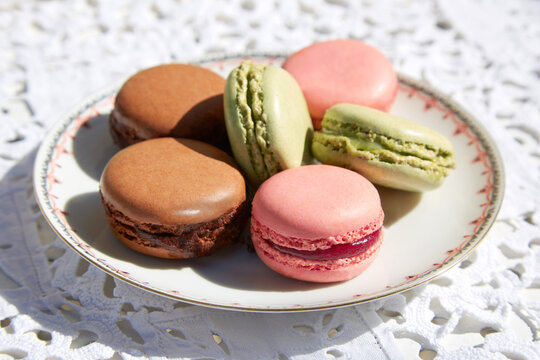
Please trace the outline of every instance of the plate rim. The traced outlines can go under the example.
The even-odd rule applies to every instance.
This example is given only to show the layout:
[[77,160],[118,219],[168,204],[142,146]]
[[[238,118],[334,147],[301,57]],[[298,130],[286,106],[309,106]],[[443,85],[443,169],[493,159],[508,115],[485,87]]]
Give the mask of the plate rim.
[[[58,236],[81,257],[104,272],[120,280],[151,293],[187,303],[213,308],[238,311],[275,313],[315,311],[356,305],[377,300],[412,289],[425,283],[441,275],[465,259],[485,238],[496,219],[504,200],[505,184],[504,164],[499,150],[490,134],[482,123],[478,120],[459,103],[446,94],[426,82],[398,72],[399,83],[430,96],[447,108],[471,129],[487,156],[492,167],[492,179],[493,187],[484,220],[469,240],[465,242],[461,249],[436,267],[418,275],[415,279],[395,285],[389,289],[375,292],[379,295],[355,298],[342,302],[323,305],[300,307],[291,306],[281,307],[239,306],[215,303],[193,299],[174,294],[140,283],[114,271],[102,264],[94,257],[85,252],[81,252],[73,238],[54,210],[47,192],[47,172],[52,156],[60,138],[77,117],[92,105],[114,94],[128,77],[117,80],[86,97],[61,115],[46,133],[42,139],[36,154],[33,170],[33,190],[36,201],[45,219]],[[285,58],[290,54],[283,52],[245,52],[243,53],[223,53],[187,59],[181,63],[198,64],[216,61],[249,58]]]

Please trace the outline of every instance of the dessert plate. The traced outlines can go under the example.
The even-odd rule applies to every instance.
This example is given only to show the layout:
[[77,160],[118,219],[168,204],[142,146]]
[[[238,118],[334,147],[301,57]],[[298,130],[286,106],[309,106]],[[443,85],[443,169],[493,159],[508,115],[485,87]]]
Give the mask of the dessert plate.
[[[122,83],[117,83],[85,100],[62,118],[45,137],[37,155],[34,171],[34,187],[37,200],[46,219],[62,239],[83,258],[114,277],[156,294],[199,305],[244,311],[273,312],[317,310],[356,304],[377,299],[409,289],[436,277],[460,262],[480,243],[495,220],[503,198],[504,180],[502,161],[493,141],[481,124],[454,102],[430,86],[400,75],[400,85],[396,101],[391,112],[421,123],[446,135],[454,143],[457,167],[439,189],[422,194],[379,188],[385,215],[385,239],[378,257],[364,273],[350,281],[328,284],[307,283],[282,277],[269,269],[244,245],[237,245],[208,257],[188,260],[168,260],[149,257],[130,250],[115,239],[107,224],[99,195],[99,177],[106,163],[118,149],[113,143],[109,134],[107,120],[116,93]],[[225,76],[246,57],[241,55],[193,61]],[[284,58],[283,54],[269,55],[249,55],[253,61],[280,66]]]

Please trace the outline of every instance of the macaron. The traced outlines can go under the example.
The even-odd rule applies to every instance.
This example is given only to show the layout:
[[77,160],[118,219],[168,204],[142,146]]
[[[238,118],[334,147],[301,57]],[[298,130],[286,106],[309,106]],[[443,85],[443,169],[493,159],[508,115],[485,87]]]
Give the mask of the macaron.
[[226,82],[224,101],[226,127],[234,157],[246,175],[252,185],[256,187],[269,177],[283,170],[300,166],[312,162],[310,147],[313,129],[306,102],[298,85],[291,75],[279,67],[259,64],[247,60],[231,71]]
[[315,133],[312,145],[313,154],[323,163],[346,167],[358,172],[375,184],[398,189],[419,192],[434,189],[440,186],[456,164],[453,145],[445,136],[429,128],[394,115],[366,107],[349,104],[338,104],[326,111],[322,123],[322,130]]
[[251,230],[253,244],[257,254],[266,265],[275,271],[287,277],[312,282],[332,282],[348,280],[358,275],[372,263],[378,253],[383,240],[383,224],[384,216],[379,195],[375,187],[361,175],[348,169],[326,165],[308,165],[283,171],[265,181],[257,190],[252,203]]
[[245,183],[243,177],[230,156],[214,146],[192,139],[158,138],[138,143],[121,150],[112,157],[103,171],[100,182],[100,195],[110,227],[117,238],[130,248],[141,253],[157,257],[178,259],[193,258],[211,254],[215,251],[237,241],[247,219]]
[[384,111],[388,111],[393,103],[397,94],[398,84],[397,76],[389,59],[377,49],[361,41],[352,39],[342,39],[316,43],[290,55],[283,64],[283,68],[289,72],[298,82],[306,98],[315,129],[319,129],[325,111],[330,107],[339,103],[352,103],[375,108]]
[[182,64],[164,64],[140,71],[128,79],[120,89],[116,97],[114,108],[109,117],[110,130],[114,141],[118,146],[123,147],[145,140],[160,137],[180,137],[191,138],[207,142],[226,150],[229,146],[224,122],[223,107],[223,93],[226,79],[209,70],[196,65]]

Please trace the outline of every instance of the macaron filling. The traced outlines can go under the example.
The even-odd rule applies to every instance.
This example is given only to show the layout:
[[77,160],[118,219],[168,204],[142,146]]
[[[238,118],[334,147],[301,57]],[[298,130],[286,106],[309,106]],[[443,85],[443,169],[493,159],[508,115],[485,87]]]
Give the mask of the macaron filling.
[[[368,161],[411,166],[432,173],[438,177],[445,177],[449,175],[449,171],[456,166],[455,159],[451,145],[447,146],[437,145],[446,143],[446,141],[428,140],[436,136],[431,131],[422,136],[422,132],[415,127],[409,130],[406,122],[397,118],[387,119],[387,132],[380,131],[384,128],[383,120],[376,118],[377,114],[372,110],[355,109],[358,113],[356,118],[347,113],[344,106],[338,106],[326,112],[322,125],[322,131],[314,133],[314,143],[319,144],[331,152],[339,153]],[[398,121],[401,125],[403,136],[393,137],[388,134],[399,128]],[[314,148],[315,155],[319,158],[324,157]],[[424,142],[414,141],[422,138]]]
[[190,224],[155,224],[138,221],[129,217],[119,210],[111,203],[105,200],[100,192],[101,200],[107,217],[113,231],[125,245],[132,247],[152,249],[154,256],[177,258],[188,258],[204,256],[209,254],[238,240],[247,214],[246,205],[242,204],[219,217],[206,223]]
[[374,232],[358,240],[351,243],[337,244],[325,249],[305,250],[292,248],[278,245],[265,238],[265,240],[269,245],[281,252],[291,255],[310,260],[330,260],[346,258],[357,256],[365,252],[373,246],[380,238],[382,234],[381,230],[379,229]]
[[148,133],[146,134],[141,134],[139,129],[137,129],[131,124],[132,120],[124,116],[119,110],[115,108],[111,112],[109,116],[109,121],[111,122],[110,131],[115,143],[119,144],[119,146],[124,147],[144,140],[152,137],[152,135]]
[[311,261],[327,261],[352,259],[361,257],[371,251],[371,249],[381,243],[383,235],[382,227],[383,223],[384,215],[381,213],[377,220],[359,229],[335,236],[330,236],[325,238],[309,239],[302,239],[283,235],[271,229],[252,217],[251,220],[251,227],[253,239],[265,244],[267,248],[272,249],[287,257],[292,256],[296,258]]
[[248,61],[244,61],[241,65],[234,70],[232,75],[235,81],[236,93],[236,102],[238,109],[238,113],[243,132],[242,136],[243,140],[247,147],[252,167],[259,178],[264,179],[282,170],[278,161],[269,147],[268,135],[266,129],[267,116],[264,112],[262,82],[263,84],[263,74],[266,66]]
[[345,154],[365,160],[393,164],[407,165],[416,168],[432,172],[442,177],[448,176],[451,169],[455,168],[455,163],[452,158],[444,156],[438,156],[433,159],[427,159],[416,156],[405,151],[399,152],[386,148],[379,143],[373,142],[363,142],[358,139],[353,139],[346,136],[327,134],[316,132],[314,135],[314,141],[331,151]]

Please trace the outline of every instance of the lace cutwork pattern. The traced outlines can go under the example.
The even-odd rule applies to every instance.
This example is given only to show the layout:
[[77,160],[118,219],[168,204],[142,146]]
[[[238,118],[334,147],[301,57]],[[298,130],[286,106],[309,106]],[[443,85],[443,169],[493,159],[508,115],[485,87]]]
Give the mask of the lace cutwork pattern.
[[[539,359],[540,319],[540,119],[540,4],[534,0],[470,2],[464,0],[414,1],[348,1],[344,0],[286,1],[192,1],[76,0],[70,2],[4,0],[0,5],[0,234],[0,358],[76,359],[133,359],[156,358],[265,359],[360,358],[393,358],[417,356],[424,359],[502,358]],[[41,215],[32,193],[32,164],[41,139],[58,116],[92,92],[147,66],[226,52],[265,51],[292,52],[315,41],[341,37],[355,37],[376,46],[389,56],[399,72],[425,80],[457,101],[480,120],[499,145],[506,172],[505,200],[497,221],[486,238],[467,260],[426,285],[376,302],[343,309],[297,314],[256,314],[207,309],[156,296],[116,280],[81,259],[56,236]]]

